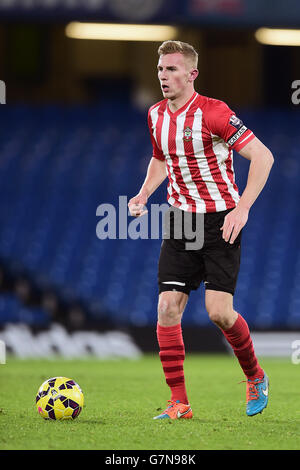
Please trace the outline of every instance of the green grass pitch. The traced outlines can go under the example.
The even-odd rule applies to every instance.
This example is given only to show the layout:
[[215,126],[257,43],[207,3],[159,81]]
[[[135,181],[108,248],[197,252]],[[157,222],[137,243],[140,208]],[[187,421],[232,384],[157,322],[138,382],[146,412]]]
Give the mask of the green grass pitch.
[[[19,360],[9,357],[6,364],[0,366],[0,450],[18,449],[31,450],[79,449],[130,450],[207,450],[300,449],[300,365],[293,365],[290,359],[263,358],[259,361],[270,377],[270,399],[267,409],[261,414],[250,418],[245,415],[245,388],[244,377],[235,358],[227,355],[191,355],[186,356],[185,367],[187,389],[194,414],[193,420],[168,420],[156,421],[152,419],[158,413],[158,409],[164,409],[169,396],[169,390],[165,382],[158,356],[147,355],[137,360],[48,360]],[[40,417],[35,407],[35,395],[41,383],[48,378],[59,375],[70,377],[77,381],[83,390],[85,398],[85,406],[80,416],[75,421],[46,421]]]

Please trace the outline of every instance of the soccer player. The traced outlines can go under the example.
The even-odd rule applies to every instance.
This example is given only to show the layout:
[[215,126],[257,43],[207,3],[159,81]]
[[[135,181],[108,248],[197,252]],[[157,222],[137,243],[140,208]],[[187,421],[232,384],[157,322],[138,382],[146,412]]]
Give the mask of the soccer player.
[[[166,409],[153,419],[168,419],[193,418],[186,390],[184,371],[185,348],[182,333],[181,320],[191,290],[196,290],[203,281],[205,286],[205,305],[210,319],[222,332],[233,350],[246,377],[247,415],[252,416],[262,412],[268,401],[268,378],[257,359],[247,323],[240,313],[234,310],[233,300],[240,262],[241,232],[247,221],[250,209],[265,185],[274,160],[271,152],[243,123],[224,102],[198,94],[194,88],[194,82],[199,73],[197,69],[198,54],[191,45],[178,41],[165,41],[158,49],[158,77],[164,99],[151,107],[148,113],[148,122],[153,149],[153,153],[144,182],[138,194],[129,201],[128,206],[132,216],[139,217],[147,212],[146,202],[168,175],[168,202],[173,213],[170,217],[170,237],[163,240],[159,259],[158,272],[159,291],[157,333],[161,361],[166,380],[171,392],[171,399]],[[180,240],[174,236],[174,223],[176,211],[184,216],[189,215],[194,228],[197,215],[202,215],[204,228],[204,242],[199,249],[187,249],[185,233]],[[247,183],[241,197],[236,184],[232,157],[233,149],[250,161]]]

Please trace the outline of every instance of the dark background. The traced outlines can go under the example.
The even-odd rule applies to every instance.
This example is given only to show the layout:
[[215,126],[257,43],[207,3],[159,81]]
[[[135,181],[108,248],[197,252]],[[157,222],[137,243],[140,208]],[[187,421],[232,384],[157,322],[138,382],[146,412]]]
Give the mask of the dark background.
[[[0,108],[0,246],[1,272],[0,325],[3,330],[9,324],[26,324],[33,329],[48,328],[56,321],[69,329],[133,329],[140,344],[139,328],[152,330],[156,323],[157,292],[156,269],[161,240],[99,240],[96,235],[96,208],[103,203],[117,204],[120,194],[131,198],[140,189],[151,154],[146,118],[148,106],[161,99],[156,71],[158,42],[105,41],[69,39],[65,33],[66,25],[73,20],[100,22],[170,24],[178,27],[177,39],[191,43],[199,53],[199,75],[195,87],[199,93],[225,101],[273,152],[275,161],[269,181],[253,207],[243,235],[242,263],[234,304],[254,330],[296,330],[300,328],[299,157],[299,106],[292,102],[292,81],[300,79],[300,48],[291,46],[266,46],[257,42],[253,33],[261,26],[298,28],[300,24],[300,5],[296,2],[229,0],[209,2],[204,0],[140,2],[136,0],[67,3],[62,0],[55,2],[8,2],[0,6],[0,79],[6,83],[6,104]],[[215,331],[205,313],[202,288],[192,295],[184,316],[184,324],[195,331]],[[248,163],[235,153],[234,160],[237,180],[241,193],[246,183]],[[166,185],[162,184],[150,202],[165,203]]]

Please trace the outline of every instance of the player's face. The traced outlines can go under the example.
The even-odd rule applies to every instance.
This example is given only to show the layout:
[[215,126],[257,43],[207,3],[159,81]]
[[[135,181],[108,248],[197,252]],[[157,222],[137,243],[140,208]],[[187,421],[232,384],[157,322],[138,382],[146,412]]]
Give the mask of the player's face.
[[191,78],[192,68],[188,60],[180,53],[173,53],[160,56],[157,68],[158,70],[158,77],[164,98],[167,98],[173,100],[182,96],[193,81]]

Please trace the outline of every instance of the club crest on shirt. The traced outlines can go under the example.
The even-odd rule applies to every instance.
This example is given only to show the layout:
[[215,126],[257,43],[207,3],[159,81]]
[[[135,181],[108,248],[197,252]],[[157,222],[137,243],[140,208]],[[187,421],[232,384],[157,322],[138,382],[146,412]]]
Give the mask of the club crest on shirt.
[[187,142],[192,140],[192,129],[190,127],[186,127],[183,132],[183,140]]

